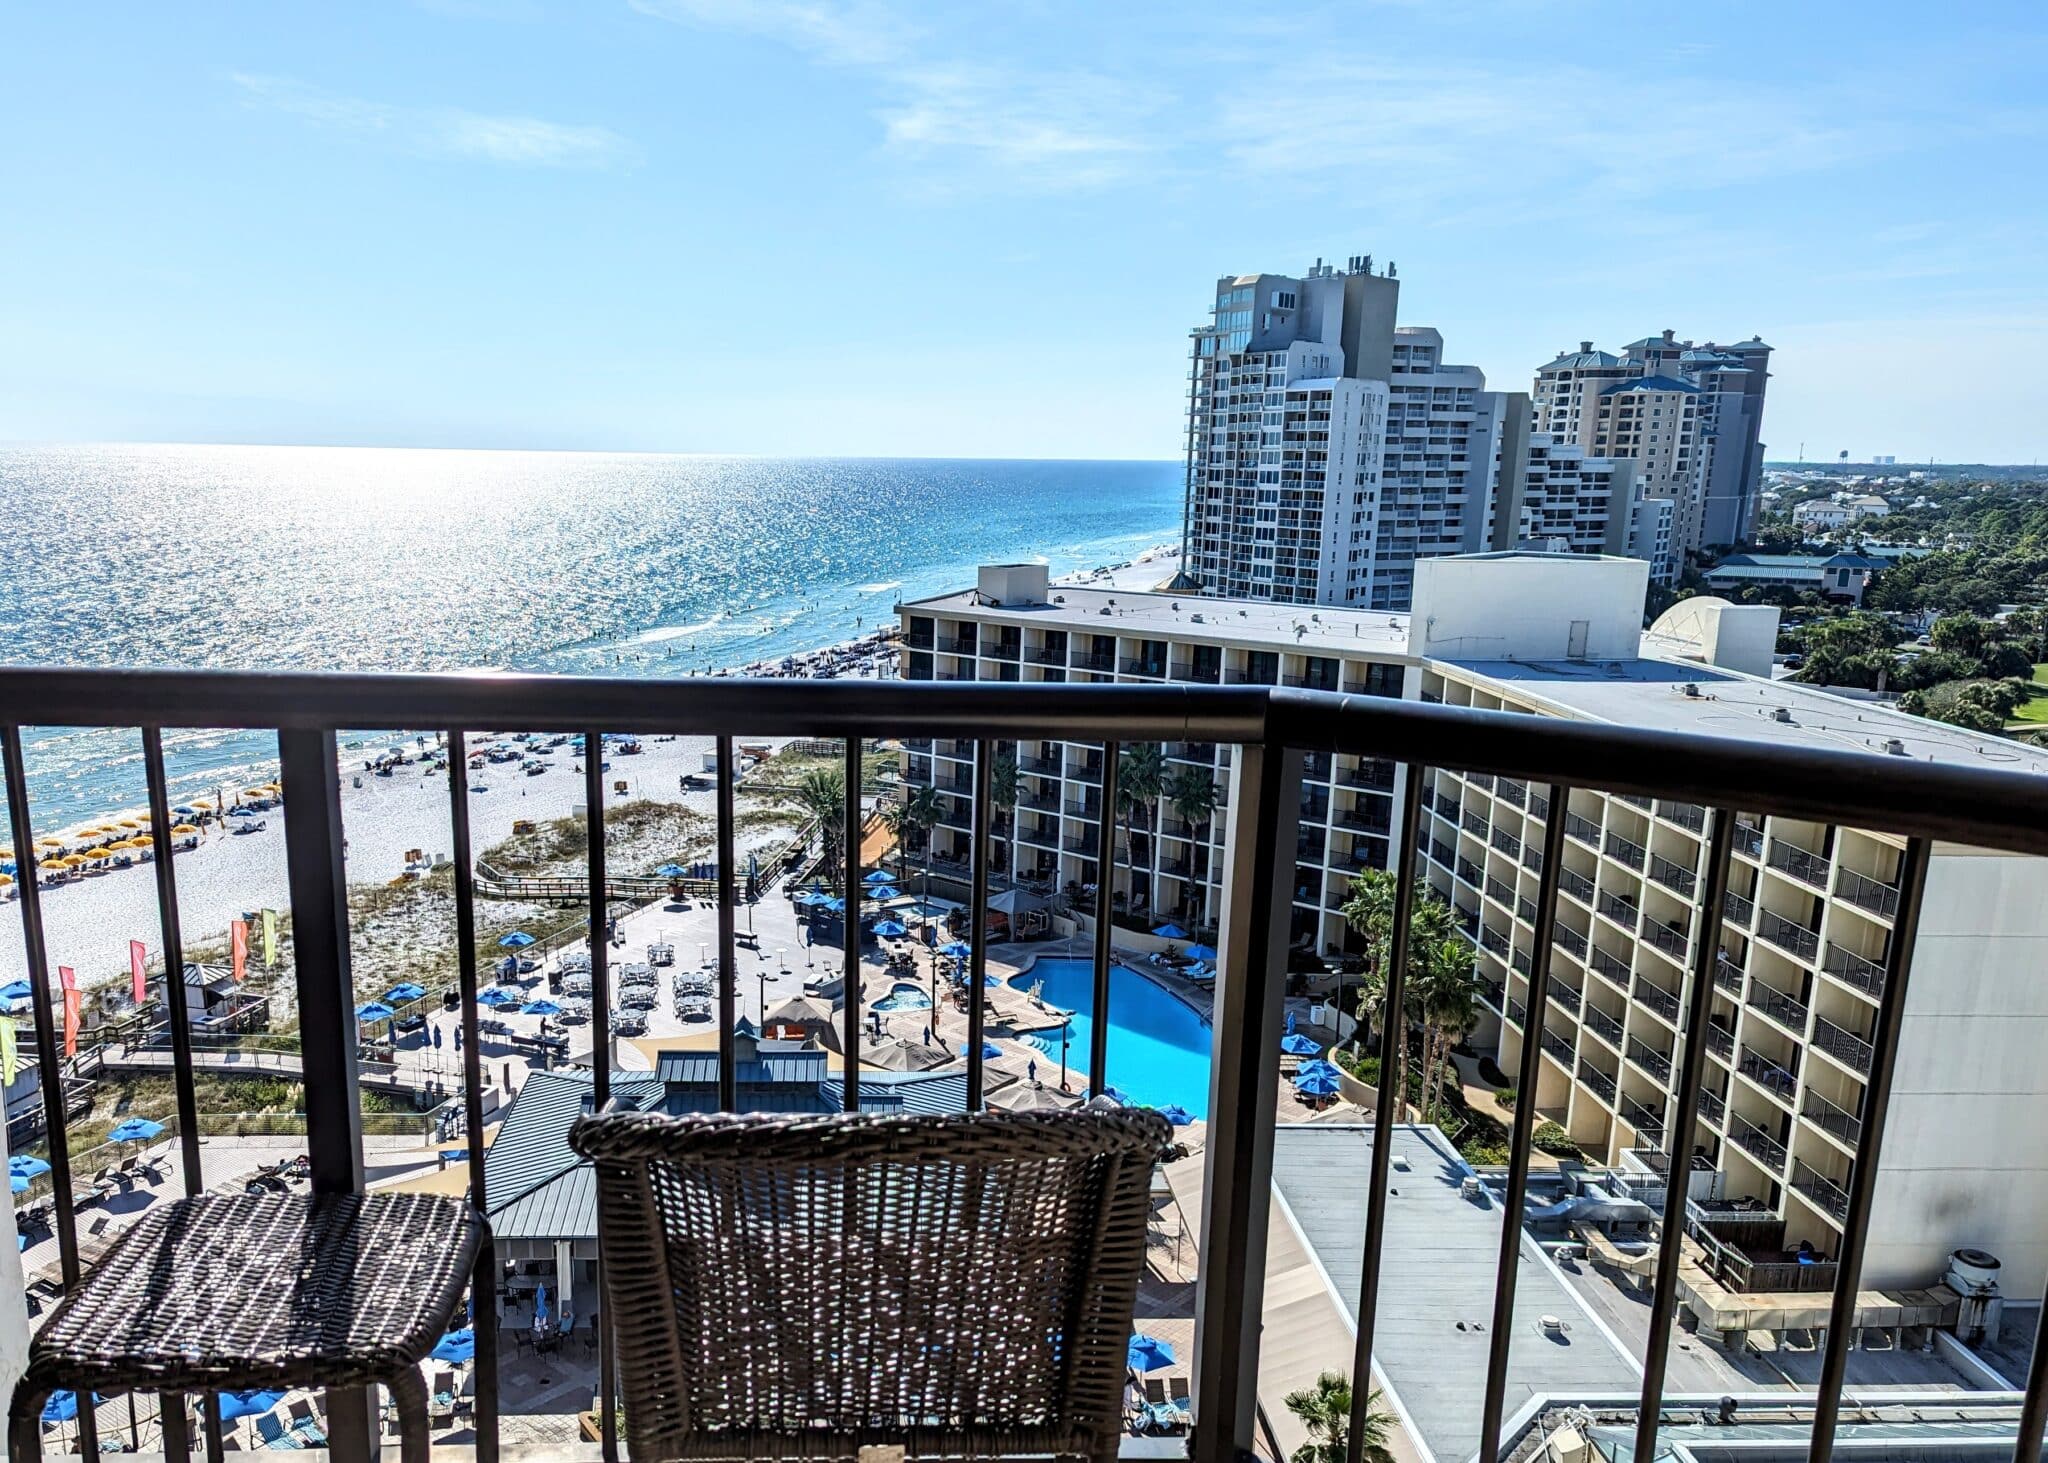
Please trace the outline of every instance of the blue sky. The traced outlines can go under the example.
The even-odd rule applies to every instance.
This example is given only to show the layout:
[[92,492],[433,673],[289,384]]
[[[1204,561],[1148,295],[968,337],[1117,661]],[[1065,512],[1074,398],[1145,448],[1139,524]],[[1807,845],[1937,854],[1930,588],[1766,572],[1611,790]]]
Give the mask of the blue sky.
[[2048,335],[2048,14],[2036,3],[1595,5],[1509,0],[1355,0],[1326,7],[1191,3],[904,3],[894,0],[436,0],[265,4],[14,5],[1,49],[0,438],[266,441],[971,456],[1178,456],[1186,340],[1219,275],[1368,253],[1400,264],[1405,322],[1434,325],[1497,386],[1525,390],[1534,365],[1585,337],[1612,346],[1668,326],[1694,338],[1763,336],[1779,350],[1764,431],[1774,453],[2026,460],[2048,454],[2040,356]]

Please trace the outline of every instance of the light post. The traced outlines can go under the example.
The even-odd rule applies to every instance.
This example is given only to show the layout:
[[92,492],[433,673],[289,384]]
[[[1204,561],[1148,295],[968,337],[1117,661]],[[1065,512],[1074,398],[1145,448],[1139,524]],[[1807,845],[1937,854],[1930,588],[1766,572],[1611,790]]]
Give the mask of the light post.
[[1062,1027],[1061,1042],[1061,1062],[1060,1091],[1065,1092],[1068,1087],[1068,1050],[1071,1039],[1071,1019]]

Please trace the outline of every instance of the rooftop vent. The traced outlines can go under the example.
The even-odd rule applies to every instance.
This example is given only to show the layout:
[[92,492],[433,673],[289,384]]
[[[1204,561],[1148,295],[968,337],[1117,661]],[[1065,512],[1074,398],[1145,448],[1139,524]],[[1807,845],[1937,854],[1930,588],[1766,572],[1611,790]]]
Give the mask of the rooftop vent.
[[1884,745],[1884,750],[1888,755],[1903,756],[1907,754],[1907,749],[1902,739],[1894,737],[1887,739]]
[[1700,688],[1696,682],[1687,682],[1682,688],[1682,694],[1688,698],[1696,699],[1700,697]]
[[1541,1332],[1547,1337],[1560,1338],[1565,1334],[1565,1324],[1560,1317],[1550,1314],[1544,1314],[1539,1319],[1538,1325]]
[[1793,717],[1789,708],[1782,706],[1772,708],[1772,719],[1780,723],[1789,724],[1793,723]]
[[1191,614],[1191,622],[1198,624],[1205,623],[1204,616],[1200,611]]

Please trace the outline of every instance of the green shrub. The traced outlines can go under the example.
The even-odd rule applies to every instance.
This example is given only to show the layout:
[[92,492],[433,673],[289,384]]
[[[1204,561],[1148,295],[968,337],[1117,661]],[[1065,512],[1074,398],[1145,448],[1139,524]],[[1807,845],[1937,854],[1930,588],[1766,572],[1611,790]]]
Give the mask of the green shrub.
[[1537,1125],[1532,1136],[1532,1149],[1557,1158],[1575,1159],[1584,1157],[1582,1151],[1562,1126],[1554,1121],[1547,1120]]
[[1494,1094],[1496,1100],[1503,1109],[1512,1112],[1518,1100],[1518,1092],[1513,1086],[1504,1086],[1497,1089]]

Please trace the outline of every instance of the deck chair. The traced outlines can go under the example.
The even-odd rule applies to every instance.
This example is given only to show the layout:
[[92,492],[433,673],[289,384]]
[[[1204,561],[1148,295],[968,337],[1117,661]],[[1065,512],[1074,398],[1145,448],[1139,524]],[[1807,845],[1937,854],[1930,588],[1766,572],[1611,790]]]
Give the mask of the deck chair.
[[319,1446],[324,1446],[327,1440],[321,1421],[312,1403],[305,1399],[295,1399],[288,1404],[289,1428]]
[[[1122,1430],[1124,1364],[1143,1255],[1150,1172],[1171,1128],[1149,1109],[959,1115],[665,1115],[629,1111],[580,1118],[570,1142],[596,1168],[606,1313],[617,1354],[629,1455],[674,1460],[784,1457],[847,1458],[867,1444],[897,1445],[920,1457],[1049,1455],[1114,1463]],[[941,1202],[959,1221],[936,1231],[928,1218]],[[992,1350],[1005,1358],[998,1372],[977,1361]]]
[[265,1448],[278,1449],[302,1449],[305,1445],[274,1412],[258,1418],[256,1424],[257,1434]]

